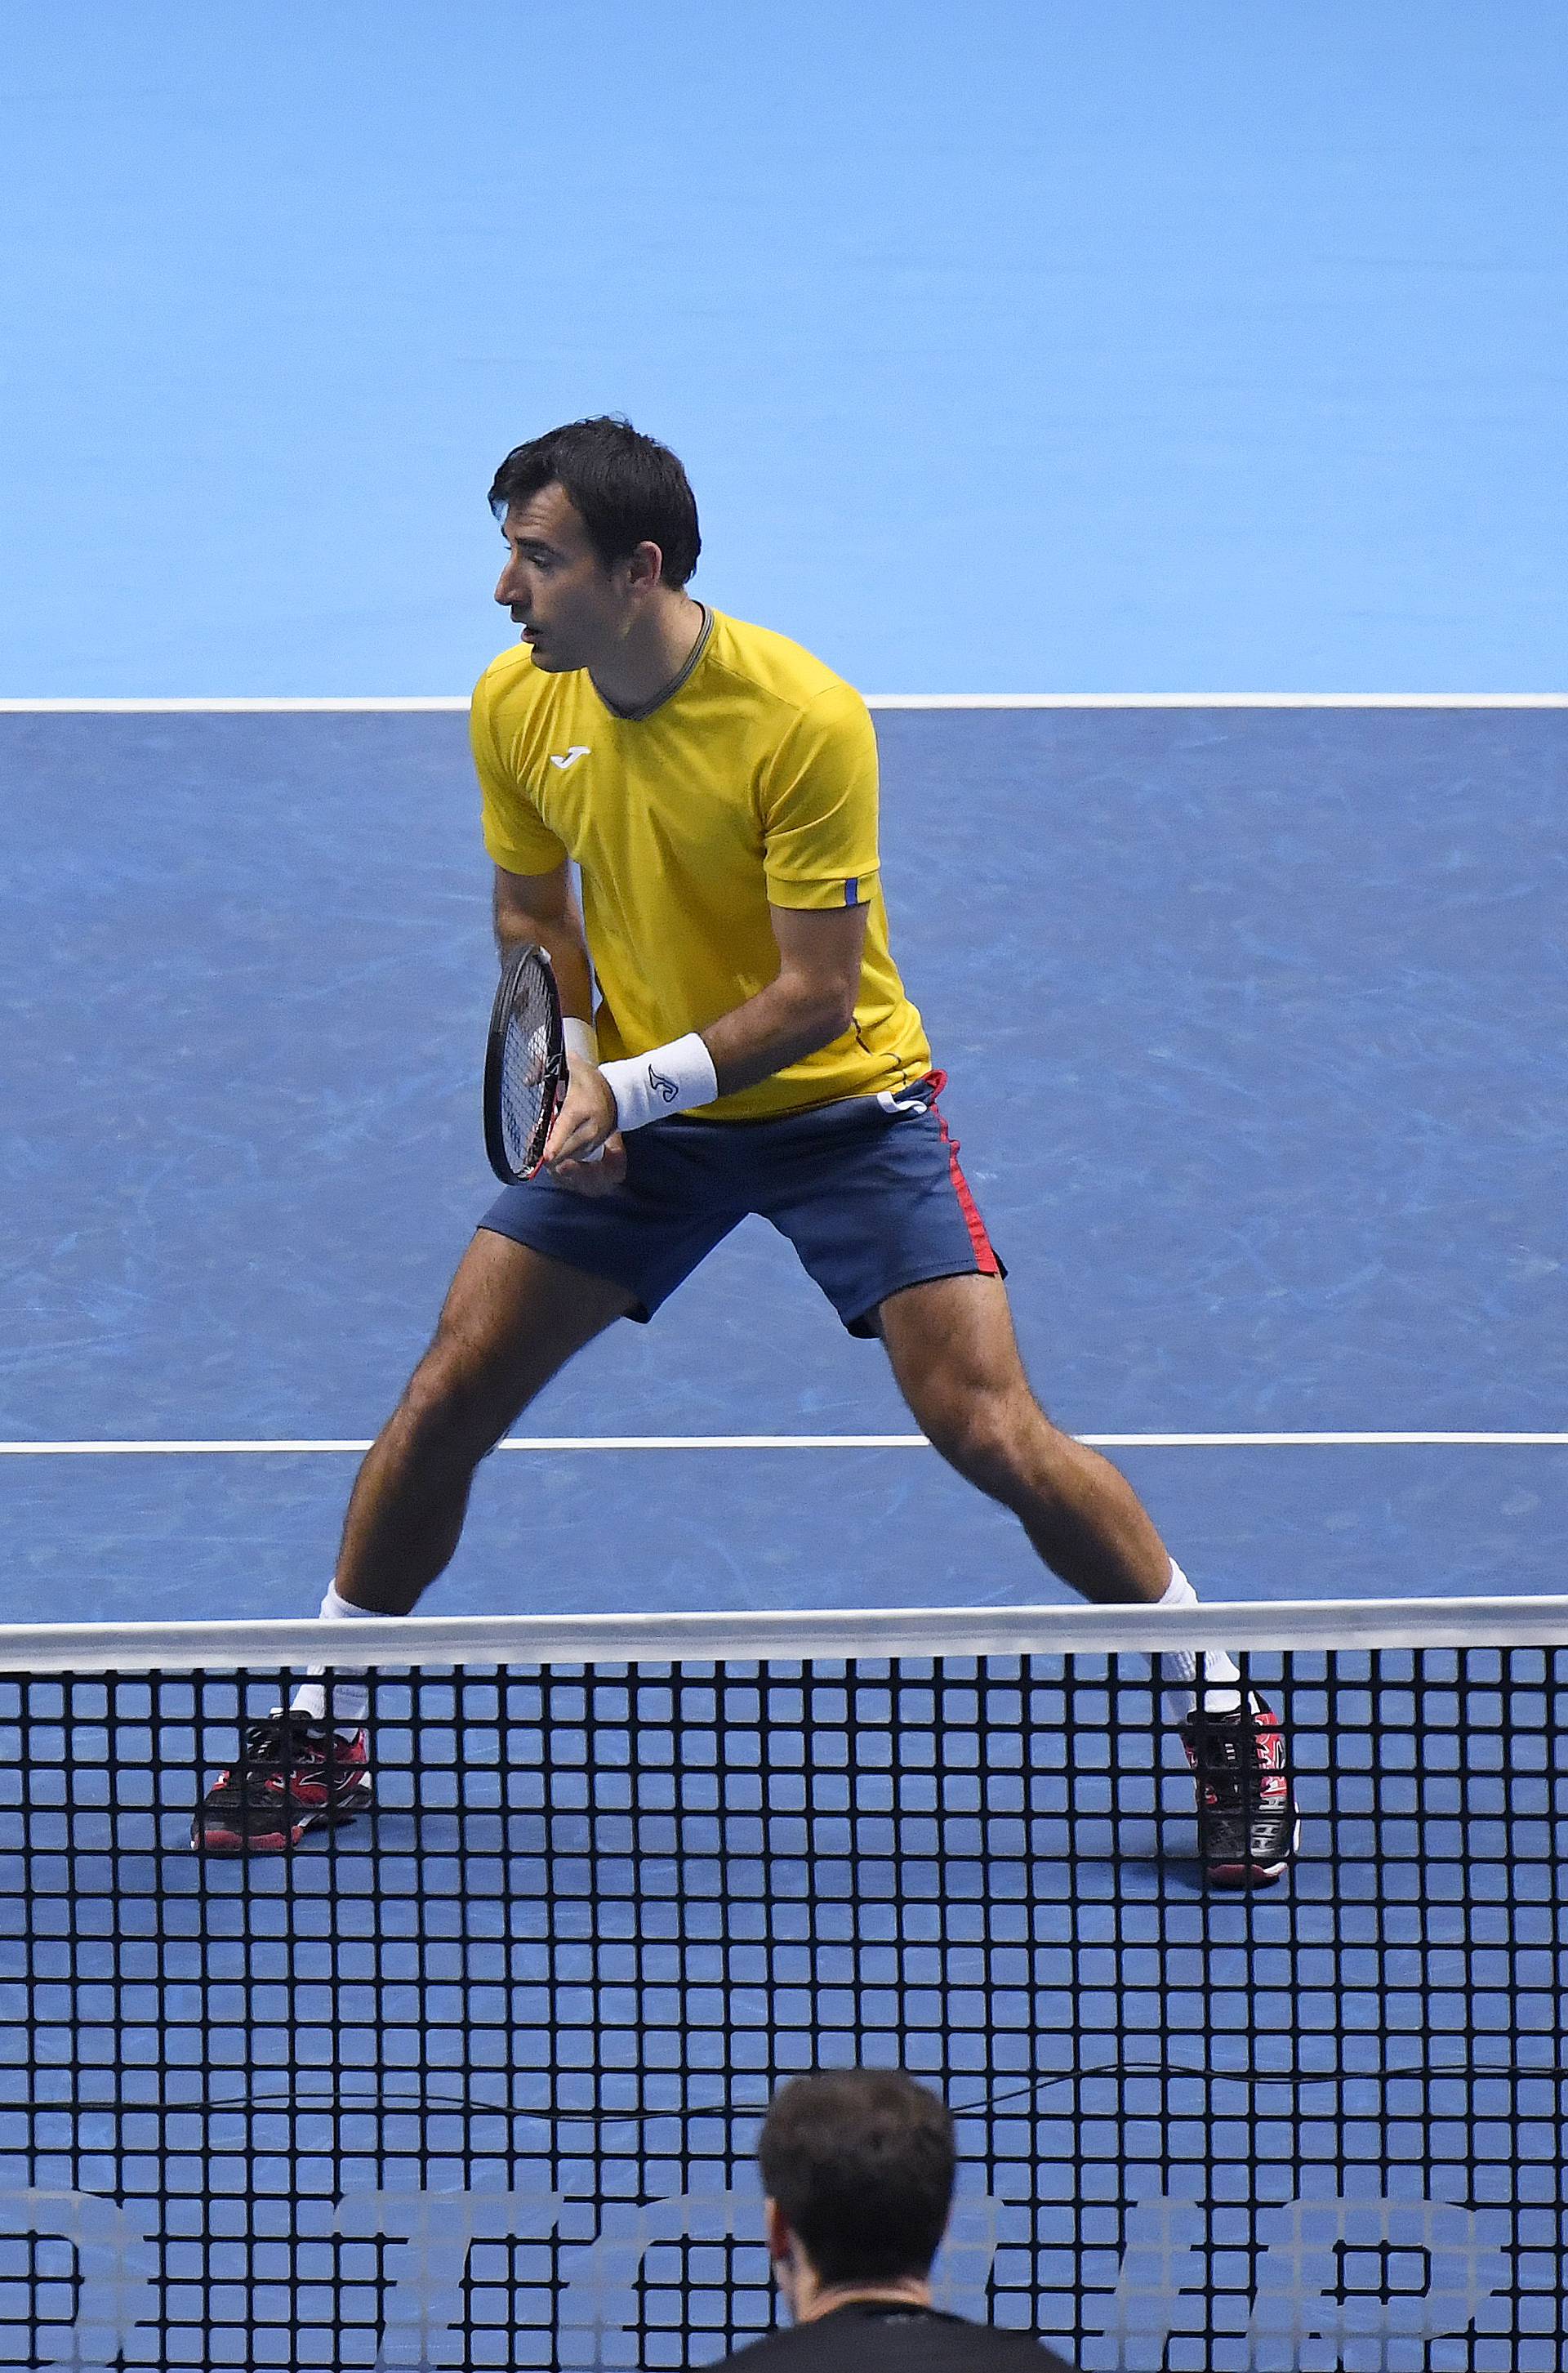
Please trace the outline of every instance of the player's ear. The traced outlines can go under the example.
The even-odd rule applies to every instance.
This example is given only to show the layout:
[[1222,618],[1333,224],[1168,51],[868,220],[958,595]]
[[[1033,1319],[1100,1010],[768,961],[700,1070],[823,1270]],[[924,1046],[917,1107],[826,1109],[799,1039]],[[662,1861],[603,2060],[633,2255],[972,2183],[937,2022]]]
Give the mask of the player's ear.
[[662,581],[663,556],[659,545],[645,539],[635,546],[626,561],[628,588],[641,592],[650,591]]
[[766,2243],[771,2260],[775,2265],[792,2261],[794,2253],[794,2237],[778,2203],[770,2197],[764,2201],[764,2224]]

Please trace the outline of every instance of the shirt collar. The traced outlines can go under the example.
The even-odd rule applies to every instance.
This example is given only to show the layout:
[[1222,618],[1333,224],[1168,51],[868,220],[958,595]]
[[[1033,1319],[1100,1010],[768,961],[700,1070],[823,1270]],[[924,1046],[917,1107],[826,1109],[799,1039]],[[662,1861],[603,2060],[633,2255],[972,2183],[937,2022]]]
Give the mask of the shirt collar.
[[618,708],[595,686],[598,697],[610,715],[620,721],[638,722],[646,720],[676,696],[689,680],[706,649],[712,634],[714,614],[705,604],[698,602],[703,614],[703,622],[691,651],[676,675],[649,702],[632,709]]

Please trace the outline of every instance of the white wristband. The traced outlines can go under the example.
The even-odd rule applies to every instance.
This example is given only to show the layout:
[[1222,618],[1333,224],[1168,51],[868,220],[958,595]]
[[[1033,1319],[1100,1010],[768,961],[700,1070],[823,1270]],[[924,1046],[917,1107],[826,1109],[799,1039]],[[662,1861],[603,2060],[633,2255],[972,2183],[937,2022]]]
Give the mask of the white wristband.
[[602,1075],[611,1088],[617,1108],[619,1128],[624,1134],[659,1117],[665,1117],[714,1101],[718,1093],[715,1069],[701,1035],[693,1033],[637,1057],[612,1061],[602,1067]]
[[569,1071],[575,1066],[585,1061],[598,1066],[599,1058],[597,1033],[592,1023],[575,1016],[565,1016],[563,1022],[563,1041]]

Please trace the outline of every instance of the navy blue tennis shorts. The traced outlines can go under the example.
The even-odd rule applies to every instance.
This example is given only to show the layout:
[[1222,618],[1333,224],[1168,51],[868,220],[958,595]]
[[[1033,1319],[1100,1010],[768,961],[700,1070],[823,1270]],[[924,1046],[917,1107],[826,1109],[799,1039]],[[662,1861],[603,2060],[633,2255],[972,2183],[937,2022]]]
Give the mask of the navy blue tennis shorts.
[[904,1090],[849,1099],[773,1119],[723,1123],[681,1116],[651,1122],[627,1136],[625,1183],[605,1197],[580,1196],[544,1175],[503,1192],[480,1224],[580,1269],[618,1282],[636,1298],[631,1316],[645,1322],[745,1216],[758,1213],[786,1236],[852,1334],[873,1335],[872,1317],[884,1298],[908,1286],[955,1274],[1005,1275],[958,1163],[958,1149],[935,1106],[946,1076],[936,1071]]

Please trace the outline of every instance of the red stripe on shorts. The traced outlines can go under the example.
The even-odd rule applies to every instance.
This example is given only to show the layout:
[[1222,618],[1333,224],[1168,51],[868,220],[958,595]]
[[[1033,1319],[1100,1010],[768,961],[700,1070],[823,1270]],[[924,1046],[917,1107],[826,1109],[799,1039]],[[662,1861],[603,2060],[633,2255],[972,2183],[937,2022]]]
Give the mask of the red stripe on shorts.
[[[938,1111],[937,1116],[943,1141],[947,1150],[952,1181],[973,1245],[979,1273],[986,1275],[1002,1275],[1001,1264],[990,1242],[984,1223],[958,1163],[959,1142],[950,1136],[945,1117]],[[939,1072],[934,1075],[935,1081],[932,1109],[935,1110],[935,1099],[946,1083],[946,1075]]]

